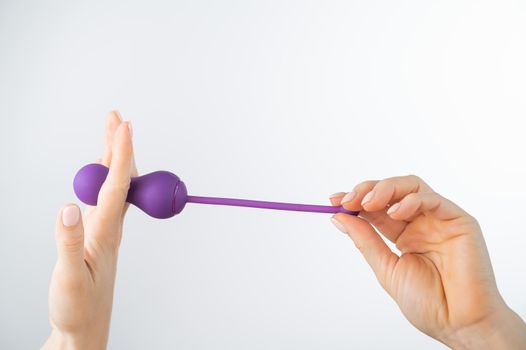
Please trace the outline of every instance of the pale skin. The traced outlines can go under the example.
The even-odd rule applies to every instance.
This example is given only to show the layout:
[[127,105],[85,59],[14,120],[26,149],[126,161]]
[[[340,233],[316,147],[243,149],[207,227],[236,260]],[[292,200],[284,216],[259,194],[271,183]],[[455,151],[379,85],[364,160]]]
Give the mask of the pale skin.
[[[333,223],[343,232],[348,234],[373,270],[380,284],[399,306],[405,317],[419,330],[454,349],[524,349],[526,345],[526,326],[521,318],[506,305],[497,288],[492,268],[480,227],[476,219],[449,200],[436,193],[420,178],[412,175],[385,179],[380,181],[366,181],[357,185],[350,193],[340,192],[331,196],[331,204],[340,205],[349,210],[360,211],[360,217],[338,213],[332,217]],[[392,252],[380,235],[394,243],[402,255]]]
[[[360,211],[359,217],[339,213],[332,217],[333,223],[351,238],[374,272],[381,285],[396,302],[407,319],[419,330],[454,349],[526,349],[526,326],[522,319],[506,305],[497,288],[488,254],[479,224],[475,219],[455,204],[436,193],[422,180],[414,175],[360,183],[350,192],[339,192],[330,197],[332,205],[342,205],[348,210]],[[125,202],[131,176],[137,175],[133,153],[131,126],[123,121],[115,110],[107,116],[103,156],[99,161],[111,169],[101,190],[96,207],[87,207],[82,216],[77,205],[68,204],[59,211],[56,224],[56,235],[58,258],[51,281],[49,299],[49,316],[52,332],[42,349],[106,349],[110,323],[118,254],[124,217],[128,206]],[[380,235],[395,243],[400,255],[391,251]]]
[[87,207],[79,221],[69,226],[63,223],[64,214],[69,225],[74,221],[75,211],[80,214],[78,207],[70,203],[59,211],[56,223],[56,236],[58,259],[52,277],[49,295],[49,316],[52,332],[42,349],[105,349],[108,339],[119,245],[121,241],[123,221],[127,207],[125,201],[131,177],[137,175],[133,154],[130,122],[123,122],[118,112],[113,111],[107,117],[103,157],[97,161],[110,168],[109,174],[99,194],[97,207]]

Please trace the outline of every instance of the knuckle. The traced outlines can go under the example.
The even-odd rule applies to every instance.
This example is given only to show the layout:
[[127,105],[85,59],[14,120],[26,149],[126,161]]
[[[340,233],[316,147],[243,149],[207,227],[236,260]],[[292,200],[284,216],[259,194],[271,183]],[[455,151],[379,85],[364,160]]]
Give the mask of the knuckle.
[[72,252],[78,251],[79,247],[83,246],[83,239],[82,235],[77,237],[72,237],[62,238],[59,243],[61,247],[62,250],[69,253]]
[[359,242],[354,241],[354,244],[356,248],[360,251],[363,256],[364,253],[364,245],[361,243],[357,243]]
[[360,252],[363,256],[366,256],[367,254],[368,244],[367,240],[361,239],[353,239],[354,244],[355,246]]
[[466,214],[467,222],[471,225],[475,227],[479,227],[480,229],[480,224],[478,220],[473,216],[470,214]]
[[391,187],[394,185],[394,178],[386,178],[381,180],[375,185],[375,189],[382,189],[386,188]]
[[413,182],[415,182],[422,183],[423,181],[420,177],[414,174],[410,174],[406,176],[407,179]]
[[392,196],[394,192],[395,194],[396,188],[396,186],[397,178],[387,178],[382,180],[378,182],[374,188],[375,191],[378,192],[386,194],[390,196]]
[[366,180],[368,181],[364,181],[355,186],[354,189],[357,192],[361,192],[366,190],[366,189],[374,187],[374,185],[379,181],[371,180]]

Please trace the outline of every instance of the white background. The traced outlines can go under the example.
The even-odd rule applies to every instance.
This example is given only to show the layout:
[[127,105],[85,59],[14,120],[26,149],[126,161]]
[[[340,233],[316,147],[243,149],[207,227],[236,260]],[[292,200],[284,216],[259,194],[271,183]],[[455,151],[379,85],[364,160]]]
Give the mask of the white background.
[[[47,288],[56,256],[53,234],[57,208],[75,199],[71,182],[77,169],[101,156],[105,113],[115,107],[133,123],[137,162],[141,173],[164,169],[177,173],[187,184],[190,194],[240,197],[325,204],[330,193],[349,190],[360,181],[414,173],[478,218],[482,225],[501,292],[509,305],[526,318],[525,206],[526,8],[525,1],[377,1],[139,1],[0,1],[0,9],[0,333],[0,349],[38,348],[50,332],[47,317]],[[109,349],[440,349],[444,346],[413,329],[380,286],[350,240],[331,225],[328,215],[189,205],[182,214],[169,220],[153,220],[135,208],[129,211],[121,250]]]

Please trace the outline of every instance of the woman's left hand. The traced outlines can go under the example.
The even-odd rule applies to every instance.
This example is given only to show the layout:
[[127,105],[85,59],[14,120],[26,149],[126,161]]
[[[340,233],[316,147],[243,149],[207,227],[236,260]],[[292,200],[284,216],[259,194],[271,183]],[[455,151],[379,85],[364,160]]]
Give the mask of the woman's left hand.
[[49,299],[49,318],[53,331],[42,349],[105,349],[107,344],[112,307],[114,285],[116,274],[118,251],[121,242],[123,222],[127,206],[126,199],[131,177],[137,175],[133,154],[131,124],[121,120],[118,111],[109,112],[106,125],[105,146],[103,157],[99,162],[108,167],[109,172],[99,194],[96,207],[89,206],[82,215],[79,208],[74,204],[68,204],[59,211],[56,224],[56,240],[58,251],[58,259],[51,280]]

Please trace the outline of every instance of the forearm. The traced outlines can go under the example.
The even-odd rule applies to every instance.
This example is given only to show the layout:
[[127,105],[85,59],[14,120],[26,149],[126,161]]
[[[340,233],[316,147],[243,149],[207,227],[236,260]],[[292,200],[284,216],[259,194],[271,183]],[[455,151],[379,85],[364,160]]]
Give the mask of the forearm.
[[444,342],[453,349],[458,350],[468,350],[475,349],[479,350],[490,349],[507,349],[511,350],[516,349],[526,349],[526,325],[522,319],[512,310],[505,305],[492,319],[457,331],[454,336]]

